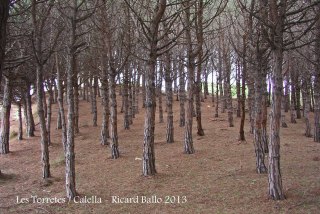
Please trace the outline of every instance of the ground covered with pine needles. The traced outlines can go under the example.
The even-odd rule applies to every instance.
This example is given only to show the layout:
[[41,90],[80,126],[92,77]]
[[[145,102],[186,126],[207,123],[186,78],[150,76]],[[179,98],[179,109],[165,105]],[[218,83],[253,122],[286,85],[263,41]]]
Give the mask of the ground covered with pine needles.
[[[203,113],[202,118],[205,136],[196,136],[196,124],[194,119],[194,145],[196,153],[192,155],[183,154],[183,139],[184,129],[179,126],[179,103],[174,100],[174,131],[175,141],[172,145],[165,142],[166,123],[159,123],[157,111],[156,120],[156,127],[155,144],[157,175],[152,177],[142,177],[142,156],[144,109],[140,108],[140,113],[136,115],[130,130],[123,130],[123,116],[119,113],[118,120],[120,158],[116,160],[111,159],[110,148],[100,145],[100,126],[92,127],[92,116],[90,112],[90,102],[80,101],[80,132],[75,139],[76,165],[76,180],[77,190],[81,197],[88,197],[95,196],[101,199],[101,203],[92,204],[64,203],[17,203],[17,198],[29,198],[34,195],[43,198],[61,198],[65,197],[64,174],[64,157],[61,142],[61,130],[55,130],[57,111],[57,105],[53,105],[53,118],[52,143],[50,147],[50,158],[52,178],[46,181],[41,180],[41,174],[39,124],[36,128],[36,137],[27,138],[19,142],[13,134],[10,144],[11,154],[0,156],[0,166],[3,173],[0,179],[0,213],[159,213],[320,213],[320,144],[314,143],[312,138],[305,138],[304,133],[304,119],[297,120],[297,124],[288,124],[289,128],[281,129],[281,164],[283,183],[286,200],[277,202],[267,199],[268,181],[266,174],[259,175],[255,171],[255,155],[252,135],[249,134],[248,115],[245,125],[246,142],[238,142],[238,135],[240,118],[235,118],[235,128],[228,127],[227,114],[220,113],[219,118],[214,118],[214,104],[207,100],[202,106]],[[162,199],[162,203],[142,203],[141,198],[139,203],[112,203],[112,196],[126,197],[155,197]],[[172,198],[177,197],[175,203],[165,203],[165,196]],[[13,117],[12,130],[16,130],[17,121]],[[101,118],[100,105],[98,105],[99,119]],[[121,102],[118,96],[119,106]]]

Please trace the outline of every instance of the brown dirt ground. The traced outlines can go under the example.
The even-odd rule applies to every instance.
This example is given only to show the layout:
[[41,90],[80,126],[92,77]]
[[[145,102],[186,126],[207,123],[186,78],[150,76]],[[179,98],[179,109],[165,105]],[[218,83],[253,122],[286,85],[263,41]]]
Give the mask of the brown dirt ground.
[[[61,198],[65,196],[64,178],[64,162],[60,130],[55,129],[57,110],[57,105],[54,105],[52,139],[50,150],[51,171],[53,178],[46,182],[42,181],[41,174],[39,135],[38,130],[35,138],[27,138],[20,142],[14,138],[10,142],[11,154],[0,156],[0,166],[4,175],[0,180],[0,213],[157,213],[320,213],[320,144],[314,143],[312,138],[307,138],[303,136],[304,126],[303,120],[298,120],[297,124],[288,123],[289,127],[281,130],[281,165],[284,189],[287,199],[278,202],[267,199],[267,189],[268,182],[266,174],[260,175],[255,172],[255,156],[252,136],[248,132],[248,121],[246,121],[246,143],[237,141],[240,118],[235,118],[235,128],[228,128],[226,114],[220,114],[218,121],[212,117],[214,110],[211,103],[208,99],[203,105],[203,124],[205,136],[201,137],[194,135],[194,145],[196,153],[192,155],[183,154],[183,129],[178,126],[179,109],[178,102],[174,102],[175,143],[169,145],[165,143],[166,123],[159,124],[157,114],[155,141],[157,175],[153,177],[143,177],[141,159],[142,154],[144,110],[140,108],[140,112],[136,117],[130,130],[123,130],[123,117],[119,113],[119,142],[121,158],[114,160],[110,159],[110,148],[100,145],[100,126],[92,127],[92,116],[90,112],[90,104],[85,101],[80,101],[80,133],[75,140],[76,162],[76,179],[77,191],[83,196],[90,196],[94,195],[101,198],[102,204],[78,204],[74,203],[52,204],[41,204],[35,203],[17,204],[16,199],[24,197],[29,198],[35,195],[39,197]],[[186,197],[187,203],[161,204],[148,204],[144,203],[132,204],[118,204],[112,203],[111,196],[129,197],[156,196],[163,199],[167,196]],[[12,121],[12,129],[16,129],[16,121]],[[196,133],[196,126],[194,120],[194,133]]]

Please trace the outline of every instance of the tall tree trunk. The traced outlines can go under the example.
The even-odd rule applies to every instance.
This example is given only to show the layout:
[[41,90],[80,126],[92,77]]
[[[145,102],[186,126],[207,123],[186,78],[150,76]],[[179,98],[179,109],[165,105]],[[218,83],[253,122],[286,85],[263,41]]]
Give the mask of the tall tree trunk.
[[[314,141],[316,142],[320,142],[320,19],[318,19],[316,25],[316,31],[315,36],[316,40],[315,45],[315,56],[316,60],[314,72],[314,78],[315,76],[314,83],[314,98],[315,102],[314,107]],[[319,15],[320,12],[320,4],[317,4],[316,10]]]
[[156,62],[157,60],[157,49],[159,25],[165,11],[167,2],[166,0],[159,0],[156,8],[155,13],[150,23],[150,33],[149,38],[151,38],[149,46],[150,47],[148,65],[148,69],[146,73],[146,98],[144,132],[143,155],[143,176],[153,175],[156,173],[154,143],[155,119],[156,98],[155,87]]
[[173,98],[172,83],[172,79],[171,75],[172,71],[171,66],[171,61],[170,57],[171,57],[169,52],[168,51],[165,55],[165,67],[164,65],[165,71],[165,81],[166,87],[165,85],[166,93],[167,118],[166,137],[166,142],[169,143],[173,143],[174,141],[174,135],[173,116]]
[[2,110],[1,114],[0,135],[0,148],[1,146],[0,154],[8,154],[9,152],[10,129],[10,115],[12,96],[12,88],[11,81],[10,79],[5,77],[4,80],[5,80],[5,84],[3,93]]
[[237,117],[241,117],[241,91],[240,74],[240,63],[239,59],[237,59],[236,68],[236,86],[237,102],[237,111],[236,113]]
[[[146,87],[145,89],[146,83],[146,77],[145,72],[146,72],[145,70],[147,69],[143,69],[142,78],[142,102],[143,100],[142,104],[142,108],[145,108],[146,96]],[[144,68],[146,67],[145,65]]]
[[36,82],[37,90],[37,109],[39,120],[40,125],[41,145],[41,150],[42,172],[42,176],[43,178],[47,178],[51,177],[50,173],[49,152],[49,147],[48,149],[49,144],[48,133],[46,127],[46,121],[44,111],[45,113],[44,108],[43,103],[44,105],[43,98],[44,93],[43,82],[43,65],[39,64],[37,64],[36,72],[37,76]]
[[292,65],[290,60],[288,61],[289,65],[290,79],[291,91],[290,108],[290,119],[291,123],[296,123],[296,118],[295,109],[296,103],[295,105],[296,97],[296,91],[294,81],[294,69]]
[[262,138],[262,110],[263,94],[264,90],[262,81],[264,80],[263,75],[263,65],[261,64],[265,63],[261,61],[265,59],[263,56],[262,50],[258,50],[261,48],[257,46],[256,56],[257,68],[255,68],[254,79],[255,99],[254,110],[255,108],[254,119],[254,139],[256,158],[256,169],[258,173],[266,173],[267,171],[264,161],[265,156],[263,143]]
[[105,54],[102,54],[102,75],[101,79],[102,97],[102,116],[101,135],[101,144],[104,145],[108,145],[108,141],[106,140],[110,137],[109,134],[109,116],[110,112],[109,107],[109,86],[107,68],[107,64],[106,66],[107,60]]
[[185,90],[185,77],[184,66],[182,62],[179,62],[179,96],[180,110],[179,125],[180,127],[184,127],[185,125]]
[[281,108],[281,103],[283,84],[282,74],[283,54],[283,41],[284,21],[286,9],[286,4],[281,0],[281,4],[277,4],[277,0],[271,0],[269,5],[271,22],[275,23],[272,30],[272,37],[271,39],[274,43],[271,48],[272,66],[272,84],[273,88],[272,93],[272,102],[270,118],[270,131],[269,154],[268,181],[269,181],[269,195],[271,199],[276,200],[281,200],[286,198],[283,191],[280,164],[280,130]]
[[[186,120],[184,138],[184,152],[187,154],[193,154],[195,151],[193,145],[192,129],[193,117],[193,105],[194,89],[193,85],[194,81],[195,69],[195,56],[193,52],[192,45],[191,34],[191,30],[189,27],[185,29],[185,34],[187,45],[187,83],[188,81],[187,88],[187,101],[186,116]],[[187,2],[185,8],[186,6],[184,13],[185,17],[185,22],[186,26],[190,26],[190,7],[189,2]]]
[[246,81],[247,65],[247,61],[246,57],[247,53],[247,45],[246,43],[247,39],[245,34],[243,37],[243,49],[242,64],[241,83],[241,119],[240,123],[239,140],[241,141],[245,141],[244,129],[245,117],[245,110],[246,92]]
[[56,66],[57,80],[57,84],[58,100],[59,112],[61,120],[62,136],[61,140],[63,147],[65,153],[66,151],[66,143],[67,137],[66,122],[65,117],[64,102],[63,97],[64,91],[62,83],[62,76],[59,65],[58,55],[57,53],[55,54]]
[[65,172],[66,196],[69,201],[74,199],[77,195],[76,188],[75,165],[74,139],[79,127],[75,127],[77,122],[77,118],[76,111],[75,102],[77,102],[76,97],[77,92],[73,91],[76,84],[77,86],[75,75],[77,74],[76,69],[77,58],[76,51],[76,44],[77,12],[76,8],[77,6],[77,1],[75,0],[73,2],[73,10],[72,17],[70,20],[71,24],[70,29],[70,37],[68,57],[67,80],[67,98],[68,108],[66,132],[67,132],[66,144],[65,157]]
[[295,77],[295,81],[294,85],[295,83],[296,93],[296,105],[295,110],[296,108],[296,113],[297,119],[301,119],[302,115],[301,114],[301,88],[298,75],[296,72]]
[[[77,63],[75,63],[73,73],[74,71],[73,78],[74,78],[73,83],[73,89],[74,97],[73,95],[74,103],[74,134],[75,134],[79,133],[80,129],[79,131],[79,89],[78,78]],[[92,99],[93,94],[90,94]],[[69,105],[69,102],[68,103]]]
[[130,128],[129,115],[129,65],[128,63],[124,71],[123,88],[123,103],[124,109],[123,113],[124,119],[124,129],[128,129]]
[[50,146],[51,142],[51,125],[52,111],[53,95],[52,84],[54,80],[52,77],[52,80],[48,80],[48,93],[49,95],[47,107],[47,121],[46,126],[48,138],[48,143]]
[[96,127],[97,125],[97,99],[96,101],[97,97],[98,83],[98,77],[95,75],[93,78],[93,91],[92,104],[93,110],[92,108],[93,112],[93,126]]
[[110,89],[109,87],[110,93],[110,123],[111,151],[112,158],[115,159],[119,158],[118,141],[117,122],[117,110],[116,91],[116,73],[111,67],[110,82]]
[[157,84],[157,88],[158,102],[159,118],[159,123],[163,123],[164,122],[163,111],[163,107],[162,103],[163,105],[162,98],[162,89],[163,73],[163,66],[161,62],[160,67],[159,74]]
[[232,97],[230,80],[231,70],[231,65],[230,60],[231,60],[230,56],[230,52],[229,47],[225,47],[227,46],[224,41],[224,35],[222,35],[222,49],[223,65],[225,77],[224,87],[225,89],[225,98],[227,106],[228,113],[228,117],[229,127],[234,127],[233,120],[233,112]]

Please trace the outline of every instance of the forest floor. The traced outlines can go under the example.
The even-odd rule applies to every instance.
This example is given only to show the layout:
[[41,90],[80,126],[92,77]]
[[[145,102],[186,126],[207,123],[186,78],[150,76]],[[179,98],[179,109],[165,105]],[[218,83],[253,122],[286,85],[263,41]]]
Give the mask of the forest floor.
[[[266,174],[257,174],[255,170],[255,154],[252,136],[249,132],[248,121],[247,117],[245,125],[246,142],[238,142],[238,136],[240,119],[235,117],[235,128],[228,127],[227,114],[220,113],[218,118],[213,118],[214,112],[213,105],[209,99],[202,103],[202,118],[205,136],[200,137],[196,135],[196,124],[194,118],[194,140],[195,154],[187,155],[183,153],[183,144],[184,128],[179,127],[179,102],[174,101],[174,113],[175,141],[172,145],[165,142],[166,123],[159,123],[157,111],[156,119],[155,146],[157,175],[152,177],[142,177],[142,157],[144,109],[140,108],[140,113],[136,115],[130,130],[124,130],[122,113],[118,117],[119,145],[121,156],[118,160],[111,159],[109,147],[100,145],[100,131],[101,115],[99,98],[99,127],[93,127],[90,111],[90,104],[85,101],[80,101],[80,132],[75,139],[76,165],[76,180],[77,190],[81,197],[87,197],[96,196],[99,203],[33,203],[32,197],[45,198],[65,198],[64,171],[64,158],[61,140],[61,131],[56,129],[57,104],[53,106],[52,137],[52,143],[50,147],[50,158],[52,178],[47,181],[41,179],[41,159],[39,139],[39,124],[36,128],[36,137],[29,138],[19,141],[14,137],[10,142],[10,154],[0,156],[0,168],[4,175],[0,178],[0,213],[157,213],[247,213],[320,213],[320,144],[314,143],[312,138],[305,138],[304,133],[304,119],[297,120],[297,124],[288,124],[289,128],[281,129],[281,166],[284,191],[287,199],[282,201],[273,201],[268,198],[268,179]],[[112,196],[139,198],[139,203],[113,203]],[[162,203],[143,203],[143,197],[162,200]],[[17,121],[12,121],[12,130],[16,130]],[[173,200],[175,195],[175,203],[165,203],[168,198]],[[29,202],[22,203],[22,198],[26,198]],[[122,99],[118,96],[118,108]],[[164,118],[166,122],[166,112]]]

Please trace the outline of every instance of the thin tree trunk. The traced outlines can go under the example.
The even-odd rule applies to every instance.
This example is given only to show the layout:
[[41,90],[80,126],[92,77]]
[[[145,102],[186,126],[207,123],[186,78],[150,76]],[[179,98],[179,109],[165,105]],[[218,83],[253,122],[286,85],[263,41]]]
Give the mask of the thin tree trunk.
[[179,125],[180,127],[184,127],[185,125],[185,90],[185,77],[184,66],[182,62],[179,62],[179,94],[180,110]]
[[123,113],[124,117],[124,129],[130,129],[129,112],[129,65],[128,63],[124,71],[123,89],[123,103],[124,109]]
[[310,97],[309,86],[308,87],[309,81],[311,79],[307,78],[309,79],[304,79],[303,86],[303,91],[302,89],[303,97],[303,102],[305,103],[304,107],[304,111],[305,129],[305,136],[308,137],[312,137],[311,131],[310,114],[310,105],[311,101]]
[[44,100],[43,94],[44,96],[43,79],[43,65],[42,65],[38,63],[37,66],[36,70],[37,76],[36,82],[37,90],[37,109],[39,120],[40,125],[41,145],[41,150],[42,172],[42,176],[43,178],[47,178],[51,177],[50,171],[49,152],[49,147],[48,149],[49,144],[48,133],[46,127],[46,123],[44,107],[44,103],[43,98]]
[[163,72],[163,67],[161,63],[160,68],[157,84],[158,88],[157,86],[158,103],[159,117],[159,123],[163,123],[164,122],[163,111],[163,107],[162,103],[163,105],[162,98],[162,88]]
[[169,143],[173,143],[174,141],[174,135],[173,116],[173,98],[172,83],[172,79],[171,75],[172,71],[171,66],[171,61],[170,57],[171,57],[169,52],[168,51],[165,55],[165,67],[164,65],[165,71],[165,81],[166,87],[165,85],[166,93],[167,118],[166,137],[166,142]]
[[61,140],[64,151],[65,153],[66,151],[66,145],[67,135],[66,124],[65,115],[63,95],[64,93],[64,88],[62,84],[62,75],[60,70],[58,56],[56,52],[55,56],[56,64],[57,82],[57,89],[58,95],[57,99],[59,108],[59,112],[61,121],[62,137]]
[[119,158],[118,140],[117,123],[117,110],[116,91],[116,73],[111,67],[110,82],[110,89],[109,87],[110,93],[110,123],[111,151],[112,158],[115,159]]
[[18,136],[18,140],[23,140],[23,128],[22,115],[22,111],[21,106],[22,106],[21,102],[22,101],[18,102],[18,107],[17,105],[18,109],[18,113],[17,111],[18,115],[19,123]]
[[[192,48],[191,31],[188,27],[185,31],[186,40],[187,44],[187,77],[188,84],[187,85],[187,101],[186,116],[186,120],[184,138],[184,152],[187,154],[191,154],[195,153],[195,151],[193,145],[192,129],[193,117],[193,105],[194,89],[193,85],[194,81],[195,67],[195,57]],[[189,2],[186,3],[185,14],[185,24],[190,27],[190,11]]]
[[236,65],[236,86],[237,102],[237,113],[236,111],[237,117],[241,117],[241,91],[240,87],[241,89],[240,76],[240,63],[238,58]]
[[[314,107],[314,142],[320,142],[320,20],[319,18],[316,24],[316,31],[315,36],[316,40],[315,49],[315,56],[316,60],[314,72],[314,98],[315,102]],[[318,4],[316,9],[318,14],[320,13],[320,4]]]
[[53,96],[52,83],[54,80],[55,79],[50,80],[52,81],[48,80],[48,90],[49,88],[48,93],[49,95],[47,107],[47,121],[46,126],[48,138],[48,143],[50,146],[51,142],[51,126],[52,110]]
[[30,137],[34,137],[35,125],[32,109],[32,101],[30,93],[30,84],[27,84],[27,88],[25,96],[26,97],[27,115],[27,136]]
[[93,118],[93,126],[96,127],[97,125],[97,99],[96,101],[97,97],[98,83],[98,77],[95,75],[93,78],[93,91],[92,102]]
[[[245,119],[245,110],[246,92],[246,85],[247,61],[246,57],[247,53],[247,45],[246,43],[247,39],[245,35],[243,37],[243,49],[242,64],[241,85],[241,119],[240,123],[239,140],[241,141],[245,141],[244,127]],[[239,73],[240,75],[240,70]]]
[[220,72],[216,71],[216,100],[215,111],[215,115],[214,115],[216,118],[219,117],[219,103],[221,99],[221,97],[219,97],[219,86]]
[[106,61],[106,57],[103,53],[102,56],[102,76],[101,80],[102,94],[102,116],[101,135],[101,144],[103,145],[107,145],[109,144],[107,140],[110,136],[109,135],[109,116],[110,112],[109,107],[109,86],[107,68]]

